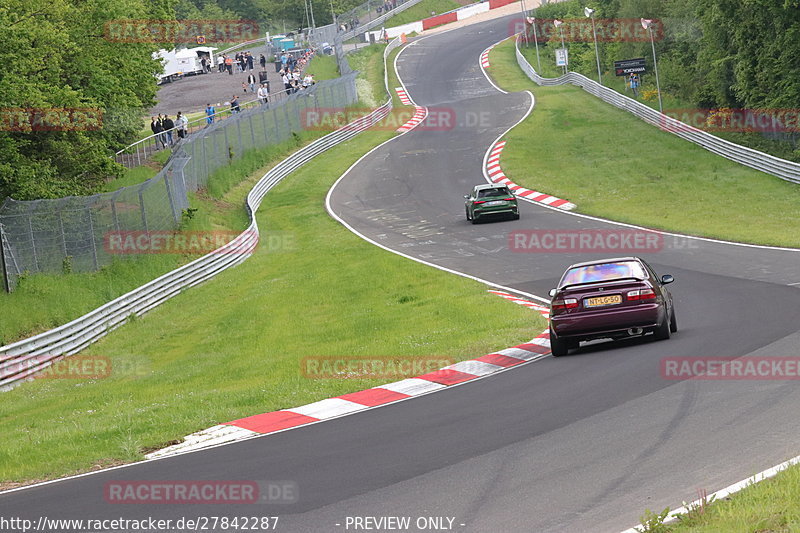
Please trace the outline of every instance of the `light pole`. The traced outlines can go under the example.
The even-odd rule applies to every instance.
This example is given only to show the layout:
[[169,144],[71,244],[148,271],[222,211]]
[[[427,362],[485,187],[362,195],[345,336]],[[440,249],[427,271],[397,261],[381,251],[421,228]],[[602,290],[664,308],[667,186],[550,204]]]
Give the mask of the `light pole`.
[[585,6],[584,12],[586,16],[591,18],[592,22],[594,42],[596,56],[598,76],[598,82],[602,85],[601,73],[598,48],[597,41],[594,16],[595,10]]
[[654,45],[654,41],[652,29],[652,20],[648,19],[641,18],[641,23],[643,28],[649,31],[651,43],[652,52],[654,61],[654,68],[656,80],[658,97],[659,101],[659,110],[663,115],[662,95],[661,97],[659,77],[658,73],[656,55]]
[[525,27],[526,13],[525,7],[524,0],[520,1],[523,20],[523,33],[525,40],[526,46],[528,46],[529,45],[528,41],[527,32]]
[[539,53],[538,42],[538,38],[536,30],[536,19],[537,18],[533,17],[528,19],[528,20],[533,28],[534,34],[534,38],[536,50],[538,68],[539,68],[538,72],[542,73]]
[[563,75],[566,75],[567,71],[567,64],[568,62],[566,49],[564,44],[563,31],[560,27],[563,25],[563,21],[557,20],[553,21],[554,26],[558,28],[560,33],[562,47],[562,51],[564,55]]

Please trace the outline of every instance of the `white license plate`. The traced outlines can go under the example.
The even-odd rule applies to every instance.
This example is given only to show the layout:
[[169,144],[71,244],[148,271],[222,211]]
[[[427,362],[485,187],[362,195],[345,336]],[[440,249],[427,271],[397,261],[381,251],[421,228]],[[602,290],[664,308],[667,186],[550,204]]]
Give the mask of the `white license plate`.
[[492,206],[501,205],[505,203],[506,202],[501,200],[499,201],[493,201],[487,202],[486,206]]

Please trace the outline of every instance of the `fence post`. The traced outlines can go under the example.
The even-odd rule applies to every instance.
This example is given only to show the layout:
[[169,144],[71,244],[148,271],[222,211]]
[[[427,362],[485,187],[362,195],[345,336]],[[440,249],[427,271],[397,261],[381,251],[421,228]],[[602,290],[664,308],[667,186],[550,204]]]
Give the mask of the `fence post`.
[[63,205],[62,207],[63,202],[62,201],[58,208],[58,214],[59,228],[61,235],[62,246],[62,250],[64,257],[68,256],[66,244],[66,239],[63,221]]
[[180,218],[177,211],[175,203],[173,199],[173,193],[170,186],[170,181],[173,175],[172,165],[170,165],[170,169],[164,174],[164,180],[167,196],[168,201],[172,212],[175,223],[178,224],[180,223]]
[[97,252],[96,240],[94,231],[94,227],[92,214],[92,210],[91,206],[87,206],[86,210],[88,215],[89,223],[89,234],[92,246],[92,256],[94,268],[96,270],[99,268]]
[[6,249],[5,240],[6,242],[5,235],[2,224],[0,224],[0,274],[2,274],[3,287],[6,293],[10,293],[11,291],[6,263],[5,254],[5,247]]
[[36,252],[36,244],[32,224],[32,213],[33,207],[36,202],[32,202],[31,207],[28,212],[28,224],[31,246],[36,272],[40,271],[38,256]]
[[140,204],[141,214],[144,230],[146,232],[148,232],[147,218],[146,215],[144,202],[143,197],[143,187],[139,187],[138,193]]

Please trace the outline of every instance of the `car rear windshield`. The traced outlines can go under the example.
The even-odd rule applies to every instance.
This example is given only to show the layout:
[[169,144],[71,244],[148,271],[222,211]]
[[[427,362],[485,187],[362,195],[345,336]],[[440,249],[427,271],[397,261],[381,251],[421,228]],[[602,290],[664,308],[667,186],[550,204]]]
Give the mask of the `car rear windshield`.
[[510,191],[506,188],[493,188],[491,189],[486,189],[478,191],[478,197],[481,198],[487,197],[510,196]]
[[582,266],[569,269],[565,274],[559,286],[605,281],[609,281],[617,279],[633,277],[641,279],[645,279],[647,275],[640,263],[633,261],[623,261],[619,262],[614,262]]

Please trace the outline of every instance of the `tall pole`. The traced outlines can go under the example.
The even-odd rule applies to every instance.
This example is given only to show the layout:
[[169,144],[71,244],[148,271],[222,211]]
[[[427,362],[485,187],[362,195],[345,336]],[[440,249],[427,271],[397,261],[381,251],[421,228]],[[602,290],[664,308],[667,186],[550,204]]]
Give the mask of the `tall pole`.
[[330,5],[332,20],[332,24],[334,25],[334,29],[338,32],[338,28],[335,14],[333,4],[333,0],[330,0]]
[[594,15],[595,10],[586,7],[584,11],[587,16],[591,17],[592,22],[594,42],[596,57],[598,77],[598,83],[602,85],[601,72],[599,58],[599,54],[597,40]]
[[315,22],[313,10],[313,0],[309,0],[309,6],[311,17],[311,21],[312,33],[315,29]]
[[561,39],[562,49],[564,52],[564,57],[565,63],[563,66],[563,73],[565,76],[567,72],[567,68],[568,58],[564,42],[563,34],[563,30],[560,26],[564,23],[560,23],[559,26],[560,35]]
[[541,65],[539,53],[538,42],[538,38],[536,30],[536,20],[534,16],[532,19],[532,24],[534,32],[534,38],[536,50],[537,59],[537,63],[539,70],[540,75],[542,71],[541,69]]
[[654,61],[654,69],[656,80],[658,97],[659,101],[659,111],[663,114],[662,94],[661,96],[659,77],[657,66],[656,53],[655,53],[653,33],[651,28],[652,24],[652,20],[648,20],[642,18],[641,21],[643,27],[649,31],[651,43],[652,52]]

